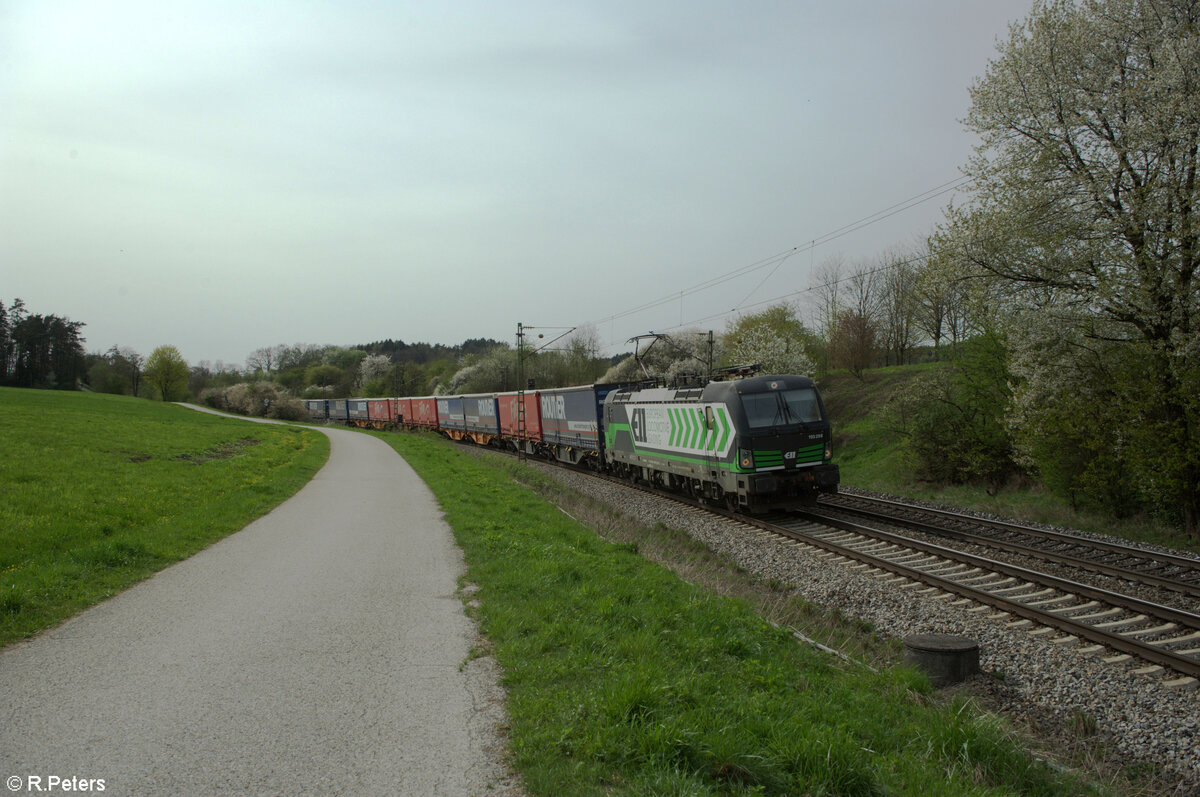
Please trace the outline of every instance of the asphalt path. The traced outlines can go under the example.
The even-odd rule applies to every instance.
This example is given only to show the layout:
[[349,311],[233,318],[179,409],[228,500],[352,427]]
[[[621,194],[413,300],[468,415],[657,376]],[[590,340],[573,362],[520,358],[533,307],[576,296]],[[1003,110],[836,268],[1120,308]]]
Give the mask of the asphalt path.
[[0,776],[12,794],[61,793],[72,778],[75,792],[102,779],[105,795],[323,794],[465,795],[507,793],[496,729],[505,719],[493,664],[471,656],[477,633],[456,593],[463,560],[430,492],[401,457],[379,439],[344,430],[325,430],[331,440],[331,459],[301,492],[245,529],[38,637],[0,651]]

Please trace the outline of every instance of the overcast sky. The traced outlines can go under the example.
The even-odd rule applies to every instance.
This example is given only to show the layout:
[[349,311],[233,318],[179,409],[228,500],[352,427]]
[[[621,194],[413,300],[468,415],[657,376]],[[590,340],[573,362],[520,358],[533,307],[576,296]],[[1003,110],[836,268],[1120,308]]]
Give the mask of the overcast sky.
[[[279,343],[364,343],[385,338],[453,344],[474,336],[513,341],[517,322],[545,328],[592,324],[610,351],[624,351],[630,335],[687,326],[723,330],[725,319],[813,285],[812,272],[832,257],[862,264],[929,234],[953,194],[945,193],[824,243],[832,232],[956,181],[975,141],[962,127],[970,86],[1032,0],[572,2],[239,2],[8,0],[0,5],[0,299],[86,323],[87,350],[175,344],[187,359],[241,364],[253,349]],[[762,260],[770,265],[704,290],[692,290]]]

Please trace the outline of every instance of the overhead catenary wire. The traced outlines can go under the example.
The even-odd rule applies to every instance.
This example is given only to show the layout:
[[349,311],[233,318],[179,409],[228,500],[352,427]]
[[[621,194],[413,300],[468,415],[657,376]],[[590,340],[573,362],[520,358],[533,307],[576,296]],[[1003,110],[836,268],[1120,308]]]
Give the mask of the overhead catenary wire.
[[[684,289],[589,323],[596,324],[610,323],[676,301],[681,303],[680,324],[667,329],[678,329],[688,325],[723,317],[732,313],[787,299],[812,290],[818,286],[798,290],[750,305],[745,305],[746,301],[772,277],[786,260],[798,252],[813,251],[818,247],[858,231],[943,195],[962,189],[975,181],[971,176],[960,176],[816,237],[805,244],[796,246],[714,277]],[[682,310],[683,298],[718,286],[771,266],[775,266],[742,301],[733,308],[707,317],[684,322]],[[870,271],[875,271],[898,267],[903,263],[895,262]],[[843,280],[837,280],[829,284],[836,284]]]
[[905,260],[893,261],[877,267],[856,272],[836,279],[830,280],[757,302],[751,305],[739,306],[700,318],[692,319],[677,326],[667,327],[662,331],[670,331],[727,317],[735,313],[742,312],[767,305],[787,301],[806,293],[840,284],[866,275],[870,275],[890,270],[928,259],[928,254],[921,254]]

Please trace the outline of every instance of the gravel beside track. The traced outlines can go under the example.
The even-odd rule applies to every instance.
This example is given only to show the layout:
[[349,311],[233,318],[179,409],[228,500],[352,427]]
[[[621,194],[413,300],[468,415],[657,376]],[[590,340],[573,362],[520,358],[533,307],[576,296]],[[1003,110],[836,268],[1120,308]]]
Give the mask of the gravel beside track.
[[992,612],[970,613],[971,606],[952,606],[949,601],[923,596],[846,567],[831,566],[830,561],[768,534],[663,499],[582,474],[550,467],[546,471],[578,491],[615,507],[646,525],[661,523],[681,530],[760,577],[791,585],[807,600],[868,622],[881,634],[902,637],[912,634],[937,633],[965,636],[979,642],[981,667],[1009,704],[1004,707],[1039,725],[1041,717],[1065,726],[1073,718],[1090,717],[1122,755],[1170,773],[1180,781],[1178,794],[1200,794],[1200,690],[1166,690],[1153,677],[1131,672],[1142,664],[1109,664],[1051,644],[1001,620],[986,619]]

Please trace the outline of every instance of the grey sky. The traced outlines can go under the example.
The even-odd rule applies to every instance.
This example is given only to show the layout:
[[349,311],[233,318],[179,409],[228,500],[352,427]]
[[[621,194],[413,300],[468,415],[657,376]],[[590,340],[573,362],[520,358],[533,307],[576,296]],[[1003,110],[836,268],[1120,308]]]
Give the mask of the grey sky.
[[[1032,0],[919,0],[915,2],[219,2],[16,0],[0,4],[0,300],[22,297],[31,309],[84,321],[89,351],[125,344],[147,354],[160,343],[175,343],[189,361],[218,360],[241,364],[252,349],[278,343],[362,343],[384,338],[454,343],[473,336],[512,341],[517,321],[551,328],[591,323],[616,352],[630,335],[705,319],[702,328],[724,329],[721,314],[810,286],[812,267],[833,256],[861,263],[930,233],[950,193],[808,251],[809,241],[957,178],[974,142],[962,128],[970,84],[982,72],[1009,23],[1027,15]],[[773,268],[630,315],[625,312],[795,247],[803,250]]]

